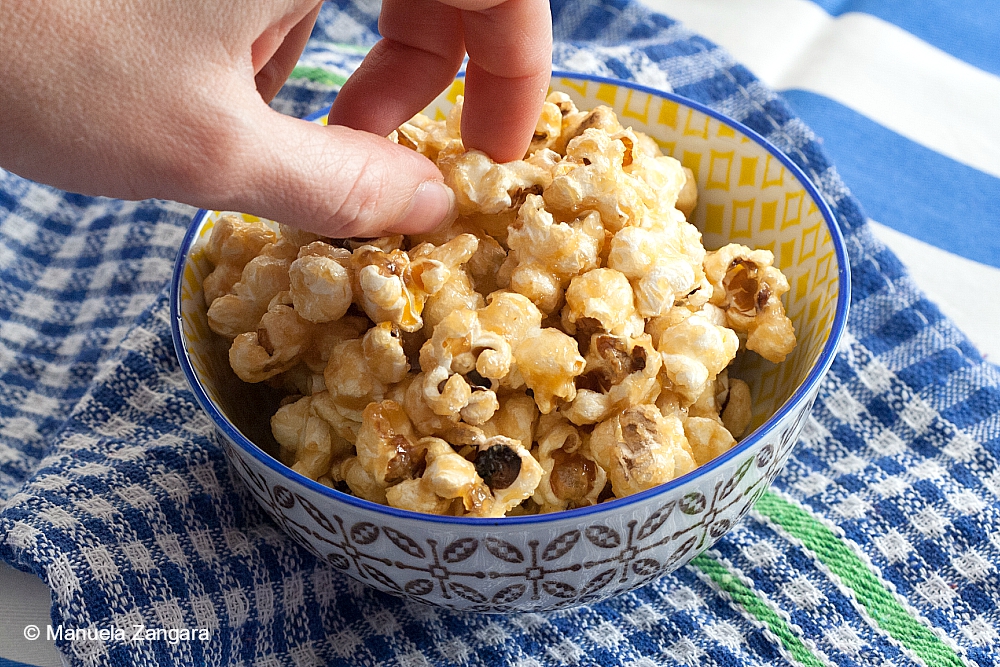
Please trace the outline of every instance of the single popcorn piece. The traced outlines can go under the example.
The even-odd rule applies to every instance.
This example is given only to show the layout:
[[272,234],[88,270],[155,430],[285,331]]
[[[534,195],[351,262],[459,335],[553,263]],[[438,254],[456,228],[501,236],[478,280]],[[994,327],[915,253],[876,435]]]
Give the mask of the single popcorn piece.
[[406,384],[403,394],[403,405],[415,428],[421,435],[441,435],[447,432],[457,424],[460,418],[460,410],[444,415],[437,414],[431,407],[425,394],[424,390],[427,374],[422,372],[403,380]]
[[337,434],[330,424],[317,414],[313,408],[314,399],[310,396],[305,396],[296,401],[282,406],[271,419],[272,432],[280,447],[279,459],[294,470],[313,480],[329,473],[332,465],[338,465],[344,459],[352,454],[353,446]]
[[545,313],[554,311],[560,303],[566,286],[572,278],[592,269],[598,268],[605,237],[604,229],[595,213],[586,213],[571,222],[558,222],[545,208],[545,201],[537,195],[529,195],[519,210],[516,220],[509,230],[507,240],[510,251],[501,271],[501,281],[515,291],[527,297]]
[[441,321],[451,313],[459,309],[476,310],[484,305],[483,295],[474,289],[471,281],[465,270],[458,268],[452,272],[449,279],[439,291],[427,298],[422,314],[424,325],[422,331],[426,332],[433,331]]
[[354,339],[338,344],[331,353],[329,362],[324,372],[325,385],[330,395],[330,403],[346,418],[357,423],[362,422],[362,412],[368,405],[382,400],[388,389],[373,371],[365,354],[363,339]]
[[484,329],[500,335],[511,347],[515,347],[527,336],[541,327],[543,316],[542,312],[525,296],[514,292],[496,291],[489,295],[489,303],[477,312],[480,324]]
[[727,395],[720,416],[724,425],[734,438],[738,439],[742,437],[752,421],[752,406],[749,386],[743,380],[730,378]]
[[649,228],[643,227],[626,227],[615,234],[611,241],[607,266],[624,274],[631,282],[635,294],[637,311],[644,319],[666,315],[676,302],[690,294],[704,278],[702,266],[705,253],[700,241],[700,234],[694,226],[683,221],[674,219]]
[[419,287],[415,291],[411,276],[409,256],[403,250],[394,250],[387,253],[373,246],[365,245],[354,251],[351,262],[352,290],[356,301],[373,322],[391,322],[408,331],[416,331],[422,326],[421,313],[426,295]]
[[684,214],[686,220],[690,218],[697,204],[698,196],[696,182],[696,178],[692,170],[687,167],[682,167],[686,177],[684,185],[682,187],[675,204],[677,210]]
[[735,446],[736,442],[732,435],[720,421],[706,417],[689,417],[683,424],[684,432],[693,453],[695,461],[698,466],[703,465]]
[[405,377],[410,368],[407,357],[402,345],[400,330],[397,326],[390,322],[384,322],[369,329],[362,338],[362,351],[369,367],[377,379],[384,384],[388,385],[399,382]]
[[275,232],[263,224],[246,222],[234,215],[224,215],[215,223],[205,250],[206,257],[212,262],[214,269],[204,280],[203,287],[206,304],[211,304],[219,297],[229,293],[234,285],[239,282],[245,265],[262,251],[265,246],[278,240]]
[[533,399],[525,394],[521,393],[513,393],[499,397],[499,407],[490,420],[481,425],[484,437],[491,437],[499,435],[504,435],[523,443],[532,443],[535,439],[535,430],[539,416],[539,411]]
[[343,317],[353,302],[353,293],[349,271],[351,252],[342,248],[337,248],[321,241],[316,241],[300,248],[297,259],[289,266],[290,291],[295,310],[305,319],[315,323],[336,321]]
[[256,330],[238,335],[233,342],[229,353],[230,365],[239,377],[246,382],[260,382],[292,368],[299,360],[300,356],[310,348],[312,343],[312,325],[300,317],[292,307],[280,302],[280,294],[272,306],[261,318]]
[[[480,237],[479,247],[476,252],[465,266],[466,271],[476,292],[488,296],[499,289],[498,275],[507,257],[507,252],[497,239],[485,233]],[[503,231],[504,242],[507,236],[507,226],[505,225]]]
[[541,480],[543,472],[540,465],[530,453],[519,441],[503,436],[494,436],[486,441],[480,448],[474,461],[476,471],[490,490],[491,498],[477,511],[469,512],[475,516],[500,517],[532,496]]
[[270,302],[276,295],[289,289],[289,268],[299,249],[285,241],[280,240],[264,247],[261,253],[249,261],[244,267],[240,278],[229,293],[215,299],[209,306],[207,315],[210,328],[216,333],[230,339],[236,338],[239,334],[255,330],[262,316],[267,312]]
[[429,284],[430,292],[426,300],[422,313],[424,324],[421,331],[427,333],[421,336],[421,340],[426,339],[437,325],[450,313],[461,308],[476,310],[484,304],[483,295],[474,288],[467,269],[470,262],[477,256],[484,241],[472,234],[463,233],[452,236],[438,246],[428,242],[421,243],[410,251],[411,258],[425,258],[440,261],[448,270],[448,277],[441,285]]
[[793,325],[786,315],[780,297],[789,290],[787,279],[773,264],[773,254],[766,250],[754,250],[738,244],[730,244],[706,256],[705,271],[714,288],[712,303],[725,309],[728,323],[735,331],[747,333],[746,347],[772,362],[780,363],[795,346],[795,336]]
[[399,249],[386,252],[373,246],[366,245],[355,250],[351,262],[355,300],[374,322],[392,322],[407,332],[418,331],[423,325],[421,315],[426,299],[440,291],[448,282],[453,272],[470,259],[478,246],[478,239],[472,234],[461,234],[439,247],[428,243],[422,244],[408,253]]
[[546,328],[537,330],[522,340],[514,350],[514,357],[525,383],[533,393],[536,404],[543,414],[547,414],[564,402],[571,402],[576,396],[575,378],[584,371],[587,362],[580,354],[575,340],[566,334],[554,328]]
[[696,400],[715,379],[718,374],[735,358],[739,345],[738,337],[732,330],[713,324],[701,314],[693,314],[677,324],[664,330],[656,344],[662,359],[662,374],[665,378],[664,385],[676,392],[690,404]]
[[559,107],[563,117],[561,134],[559,140],[551,147],[559,154],[566,155],[568,143],[588,129],[594,129],[602,131],[609,135],[614,135],[623,129],[614,112],[610,107],[601,105],[589,111],[579,111],[567,94],[555,92],[548,99]]
[[641,405],[630,408],[595,427],[590,441],[591,451],[598,464],[606,471],[616,497],[623,497],[654,487],[693,470],[696,465],[681,422],[677,417],[665,416],[653,405]]
[[425,401],[434,413],[443,416],[452,416],[472,405],[471,409],[463,415],[476,424],[487,421],[499,405],[493,391],[497,388],[494,383],[508,374],[512,361],[511,346],[502,336],[483,327],[476,311],[464,309],[452,313],[439,323],[431,339],[420,349],[420,367],[426,374],[423,380],[423,393]]
[[339,467],[338,473],[340,478],[344,480],[353,495],[369,501],[385,505],[388,501],[385,486],[379,483],[361,464],[357,456],[352,456],[343,461]]
[[489,489],[477,474],[473,463],[457,454],[447,442],[439,438],[427,437],[418,442],[425,452],[426,468],[420,477],[403,481],[386,490],[387,504],[401,509],[441,515],[450,513],[454,500],[460,499],[464,510],[477,511],[489,498]]
[[583,318],[596,321],[604,331],[615,335],[636,336],[643,332],[645,320],[636,312],[632,288],[626,276],[620,272],[610,268],[597,268],[572,279],[565,293],[566,305],[563,310],[562,318],[564,327],[569,333],[576,333],[576,322]]
[[415,478],[417,471],[424,466],[425,451],[418,443],[418,438],[403,407],[390,399],[376,403],[371,403],[364,410],[356,444],[357,454],[359,462],[378,484],[386,488],[401,481]]
[[418,114],[399,127],[396,132],[396,142],[420,153],[436,162],[442,150],[454,143],[461,145],[460,133],[461,119],[465,99],[459,95],[457,101],[450,111],[445,122],[434,121],[423,114]]
[[550,171],[536,161],[518,160],[506,163],[496,163],[481,151],[473,150],[448,156],[439,162],[446,184],[455,192],[457,208],[460,215],[478,214],[495,215],[519,206],[527,193],[540,194],[552,180]]
[[[448,373],[469,374],[474,370],[482,378],[489,380],[498,380],[508,373],[512,362],[511,345],[502,335],[483,326],[478,311],[465,309],[454,311],[439,324],[430,340],[420,349],[420,366],[425,372],[432,373],[439,368],[445,369]],[[480,384],[479,379],[474,379],[475,384]]]
[[603,467],[597,464],[590,450],[589,444],[572,424],[562,420],[551,427],[539,440],[536,456],[543,471],[542,477],[532,499],[539,505],[541,512],[550,512],[597,504],[600,495],[607,483],[607,475]]
[[652,187],[641,178],[630,174],[623,169],[626,163],[631,164],[636,137],[629,131],[613,136],[591,127],[570,141],[566,150],[566,161],[560,163],[550,185],[542,192],[546,206],[553,211],[569,215],[578,215],[586,211],[597,211],[605,228],[614,233],[629,224],[640,224],[650,206],[657,202],[657,196]]
[[563,117],[561,108],[554,102],[553,96],[558,94],[553,92],[544,103],[530,143],[527,152],[527,156],[543,149],[553,149],[561,137]]
[[353,315],[347,315],[335,321],[314,324],[309,327],[311,335],[311,345],[300,357],[301,363],[310,375],[315,375],[325,383],[323,376],[329,363],[330,355],[336,346],[343,342],[362,337],[370,323],[367,318]]
[[386,490],[388,504],[400,508],[439,514],[448,513],[453,507],[452,500],[460,500],[462,509],[467,516],[500,517],[532,495],[541,477],[541,467],[517,441],[499,436],[485,442],[473,462],[461,456],[444,440],[431,437],[423,439],[419,443],[425,453],[426,468],[419,478],[405,480]]
[[578,425],[591,424],[605,420],[616,412],[644,403],[654,403],[661,389],[658,377],[661,367],[661,357],[652,344],[651,338],[647,333],[633,339],[599,333],[592,335],[585,359],[587,363],[584,373],[576,379],[577,395],[571,404],[561,411],[572,422]]

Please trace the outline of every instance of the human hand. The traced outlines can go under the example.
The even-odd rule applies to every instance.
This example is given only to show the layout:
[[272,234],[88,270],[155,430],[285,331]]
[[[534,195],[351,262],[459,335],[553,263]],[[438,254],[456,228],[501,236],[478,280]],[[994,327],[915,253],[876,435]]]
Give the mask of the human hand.
[[450,213],[451,200],[435,165],[418,154],[381,137],[425,105],[453,79],[468,43],[470,58],[463,134],[469,146],[483,149],[501,161],[523,156],[544,96],[551,64],[551,25],[545,0],[387,0],[379,26],[386,36],[344,88],[327,128],[282,116],[267,106],[293,68],[307,40],[320,6],[313,0],[186,2],[182,0],[58,0],[43,3],[5,3],[0,21],[0,164],[14,173],[70,191],[130,199],[154,197],[177,200],[204,208],[245,211],[331,236],[370,236],[382,231],[411,233],[432,228]]

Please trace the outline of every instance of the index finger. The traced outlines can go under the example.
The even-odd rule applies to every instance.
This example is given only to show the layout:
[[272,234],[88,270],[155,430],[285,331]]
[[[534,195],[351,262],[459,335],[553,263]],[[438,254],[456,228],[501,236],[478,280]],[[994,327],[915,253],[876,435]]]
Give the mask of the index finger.
[[463,9],[462,18],[466,49],[469,55],[462,123],[463,142],[467,148],[482,150],[498,161],[503,162],[522,158],[526,151],[538,119],[550,79],[551,69],[552,35],[550,10],[548,0],[509,0],[498,3],[487,0],[443,0],[448,4]]
[[384,135],[421,109],[450,84],[468,49],[470,55],[463,120],[463,139],[467,148],[481,149],[499,162],[522,158],[533,134],[551,72],[551,20],[547,0],[385,0],[378,24],[383,36],[341,90],[330,113],[329,122]]

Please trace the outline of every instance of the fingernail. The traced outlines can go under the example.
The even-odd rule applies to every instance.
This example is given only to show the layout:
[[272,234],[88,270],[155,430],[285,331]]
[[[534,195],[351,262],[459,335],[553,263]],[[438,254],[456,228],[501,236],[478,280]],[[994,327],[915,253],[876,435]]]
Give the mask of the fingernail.
[[391,231],[404,234],[426,233],[452,221],[457,216],[456,201],[453,191],[441,181],[431,180],[420,184],[416,190],[405,213],[397,224],[393,225]]

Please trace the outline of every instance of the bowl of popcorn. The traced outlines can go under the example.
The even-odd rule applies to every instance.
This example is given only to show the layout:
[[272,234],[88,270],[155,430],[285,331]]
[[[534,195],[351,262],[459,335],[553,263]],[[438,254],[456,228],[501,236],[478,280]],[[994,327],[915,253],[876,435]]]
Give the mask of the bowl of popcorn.
[[501,165],[463,146],[460,134],[463,79],[388,138],[435,161],[456,195],[459,216],[443,229],[421,236],[331,240],[251,215],[201,210],[183,242],[172,284],[173,335],[180,362],[197,399],[212,420],[236,475],[282,530],[334,568],[382,591],[453,609],[487,612],[542,611],[593,602],[639,586],[683,565],[708,548],[745,514],[783,467],[843,334],[850,295],[844,243],[829,207],[798,167],[767,141],[732,119],[674,94],[590,76],[556,73],[525,159]]

